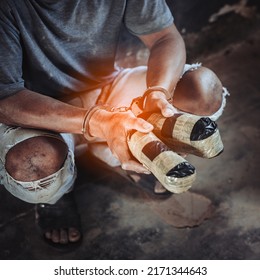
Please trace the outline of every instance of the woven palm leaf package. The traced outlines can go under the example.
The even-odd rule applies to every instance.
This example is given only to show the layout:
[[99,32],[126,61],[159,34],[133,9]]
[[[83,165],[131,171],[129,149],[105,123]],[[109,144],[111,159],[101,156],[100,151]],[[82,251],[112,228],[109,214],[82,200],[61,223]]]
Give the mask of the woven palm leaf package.
[[212,158],[220,154],[224,149],[223,145],[217,125],[214,121],[207,117],[202,117],[196,116],[189,114],[176,114],[172,117],[166,118],[158,113],[145,113],[138,116],[143,118],[154,126],[153,133],[174,151],[178,153],[184,153],[193,154],[201,157],[208,158]]
[[150,170],[162,185],[169,191],[175,193],[181,193],[187,191],[192,185],[195,180],[196,174],[195,168],[183,158],[179,155],[171,150],[152,132],[145,134],[137,131],[133,131],[128,138],[128,145],[131,152],[135,158]]

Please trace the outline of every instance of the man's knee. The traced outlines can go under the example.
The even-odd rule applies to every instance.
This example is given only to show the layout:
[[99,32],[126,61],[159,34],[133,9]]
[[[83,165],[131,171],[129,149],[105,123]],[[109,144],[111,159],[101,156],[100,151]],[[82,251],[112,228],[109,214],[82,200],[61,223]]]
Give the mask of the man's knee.
[[66,158],[68,151],[67,145],[60,140],[51,137],[40,136],[36,137],[30,138],[19,143],[10,149],[7,154],[6,157],[5,167],[8,173],[15,179],[19,181],[25,182],[34,181],[44,178],[58,171],[62,166]]
[[209,69],[204,67],[199,67],[198,69],[191,71],[186,72],[176,87],[176,91],[174,97],[174,105],[178,108],[185,111],[199,115],[210,115],[216,112],[220,108],[222,101],[222,94],[223,90],[222,85],[216,74]]

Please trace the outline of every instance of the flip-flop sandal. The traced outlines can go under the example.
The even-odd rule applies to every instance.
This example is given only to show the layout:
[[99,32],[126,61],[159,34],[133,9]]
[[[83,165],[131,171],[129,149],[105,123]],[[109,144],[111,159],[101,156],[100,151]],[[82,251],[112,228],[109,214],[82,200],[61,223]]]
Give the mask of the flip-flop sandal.
[[134,131],[129,135],[128,140],[128,145],[133,156],[140,162],[150,170],[162,185],[166,189],[171,192],[176,193],[182,193],[188,190],[192,185],[195,180],[196,176],[196,172],[194,167],[186,160],[178,154],[174,152],[157,137],[155,135],[153,132],[147,133],[142,133],[138,131]]
[[82,233],[79,240],[75,242],[69,242],[65,244],[55,243],[51,240],[46,238],[45,234],[47,231],[65,229],[74,228],[78,229],[81,234],[81,228],[80,217],[78,213],[76,203],[74,199],[73,192],[69,192],[71,193],[66,194],[54,204],[46,204],[44,203],[36,204],[35,208],[36,216],[36,224],[45,242],[46,242],[53,247],[60,250],[65,251],[70,251],[75,249],[81,244],[82,238]]
[[130,171],[126,171],[127,175],[133,183],[137,186],[143,191],[151,197],[155,199],[166,199],[172,196],[174,194],[173,193],[164,188],[164,191],[160,192],[156,192],[155,189],[157,184],[161,184],[153,174],[140,174]]
[[169,197],[174,194],[166,189],[164,192],[155,192],[155,185],[157,184],[157,180],[155,176],[152,174],[142,174],[131,171],[128,171],[121,168],[121,166],[111,166],[94,155],[89,151],[88,152],[87,156],[88,158],[88,162],[91,162],[91,166],[95,168],[95,170],[106,170],[112,173],[112,174],[116,174],[128,181],[131,185],[133,185],[139,189],[150,195],[152,197],[156,199],[164,199]]
[[201,117],[189,114],[175,114],[174,116],[167,118],[158,113],[145,113],[138,116],[143,118],[152,124],[153,124],[154,128],[153,133],[159,138],[170,148],[176,152],[191,154],[206,158],[211,158],[215,157],[221,153],[224,148],[217,125],[214,121],[207,117]]

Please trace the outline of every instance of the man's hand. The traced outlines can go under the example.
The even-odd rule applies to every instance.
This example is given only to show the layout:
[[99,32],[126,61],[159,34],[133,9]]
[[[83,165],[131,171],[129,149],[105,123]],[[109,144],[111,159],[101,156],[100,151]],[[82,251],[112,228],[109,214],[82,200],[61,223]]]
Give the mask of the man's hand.
[[172,117],[177,111],[167,99],[164,93],[163,93],[159,91],[153,91],[148,94],[144,101],[144,111],[149,112],[156,112],[160,111],[163,116],[166,117]]
[[[184,66],[186,61],[186,51],[184,42],[182,37],[173,23],[172,25],[152,34],[140,35],[139,37],[150,50],[150,55],[148,60],[147,83],[147,87],[149,88],[158,86],[166,89],[171,93],[173,93],[179,80],[183,73]],[[161,111],[162,115],[166,117],[172,116],[176,111],[166,99],[170,97],[165,97],[163,92],[157,91],[152,91],[147,95],[145,107],[145,111]]]
[[112,112],[100,109],[95,112],[92,116],[89,122],[89,131],[91,135],[104,139],[107,143],[109,147],[112,152],[118,159],[121,163],[122,168],[125,170],[129,170],[134,171],[140,173],[144,173],[149,174],[150,172],[141,164],[134,159],[130,152],[128,147],[127,140],[128,135],[132,130],[136,130],[145,133],[147,133],[153,130],[153,126],[151,124],[140,118],[138,118],[129,110],[125,112]]

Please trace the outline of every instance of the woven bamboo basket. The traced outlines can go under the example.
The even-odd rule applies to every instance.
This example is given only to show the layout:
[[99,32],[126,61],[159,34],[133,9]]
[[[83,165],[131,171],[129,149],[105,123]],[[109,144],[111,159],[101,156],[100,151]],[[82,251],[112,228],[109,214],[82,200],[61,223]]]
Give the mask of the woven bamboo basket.
[[212,158],[218,155],[222,152],[224,148],[217,125],[214,121],[207,117],[202,117],[196,116],[189,114],[176,114],[172,117],[168,118],[163,117],[160,113],[152,113],[150,114],[144,114],[140,116],[145,119],[152,124],[153,124],[154,128],[153,133],[160,139],[170,148],[174,151],[178,153],[184,153],[193,154],[201,157],[208,158]]
[[162,185],[169,191],[175,193],[181,193],[187,191],[192,185],[196,177],[196,172],[194,167],[183,158],[179,155],[171,150],[152,132],[146,134],[136,131],[129,135],[128,144],[130,150],[135,158],[150,170]]

